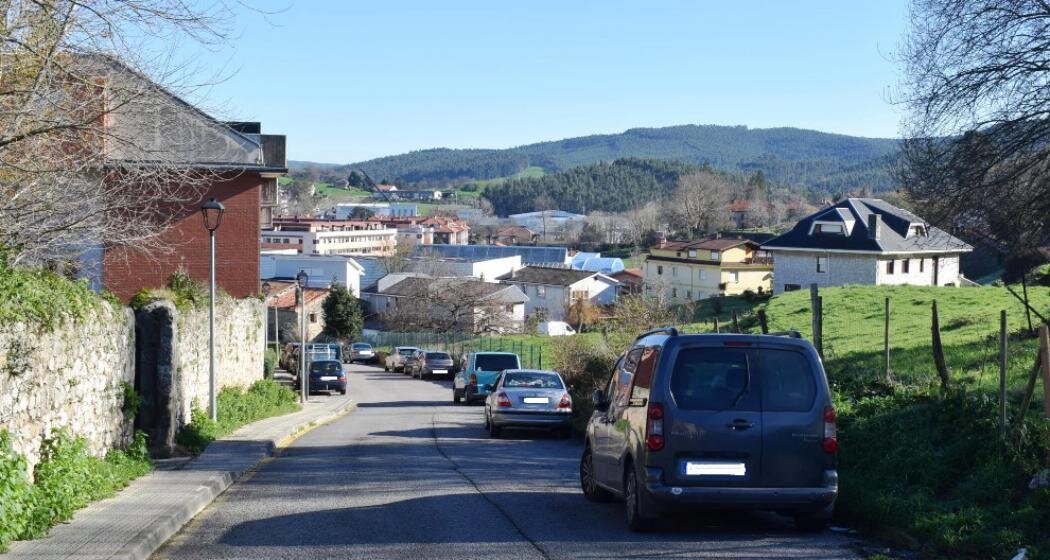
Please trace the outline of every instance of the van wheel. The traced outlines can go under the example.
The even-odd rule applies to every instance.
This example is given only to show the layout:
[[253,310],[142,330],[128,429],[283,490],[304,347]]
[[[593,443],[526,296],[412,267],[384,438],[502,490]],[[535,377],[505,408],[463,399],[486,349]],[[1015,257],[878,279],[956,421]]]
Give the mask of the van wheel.
[[831,521],[834,509],[834,505],[832,504],[819,511],[813,512],[796,512],[793,516],[795,527],[799,530],[805,532],[820,532],[826,529]]
[[593,455],[589,446],[585,448],[580,464],[580,480],[582,492],[587,500],[594,502],[609,502],[612,498],[612,494],[598,485],[593,464]]
[[389,366],[385,365],[384,366],[384,372],[389,372],[390,370]]
[[647,532],[653,529],[654,518],[644,512],[641,502],[641,489],[638,480],[637,474],[633,464],[628,463],[625,474],[624,481],[624,493],[627,522],[629,529],[636,532]]

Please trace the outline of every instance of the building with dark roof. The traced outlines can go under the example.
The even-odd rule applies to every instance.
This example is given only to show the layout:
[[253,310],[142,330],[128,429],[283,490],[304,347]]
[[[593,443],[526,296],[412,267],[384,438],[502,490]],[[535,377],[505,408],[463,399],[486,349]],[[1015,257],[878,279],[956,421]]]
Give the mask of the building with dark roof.
[[775,293],[797,289],[813,284],[821,286],[861,285],[895,285],[956,286],[966,282],[959,270],[959,255],[973,250],[970,245],[946,232],[929,224],[919,216],[878,199],[868,198],[847,198],[800,220],[793,229],[763,244],[762,248],[774,255]]
[[597,272],[558,267],[527,266],[499,278],[502,283],[519,286],[521,290],[528,298],[525,307],[525,316],[530,317],[536,314],[542,315],[544,320],[564,320],[568,313],[569,307],[578,301],[583,300],[595,305],[609,305],[615,303],[619,292],[619,284],[616,280]]
[[644,292],[648,295],[664,298],[671,303],[684,303],[721,295],[739,295],[745,292],[766,293],[772,290],[773,265],[756,242],[747,239],[711,236],[695,240],[670,241],[662,239],[659,243],[651,248],[643,266],[644,282]]
[[417,330],[433,330],[439,332],[459,331],[478,334],[489,333],[520,332],[524,322],[524,307],[529,298],[516,286],[482,281],[474,278],[441,278],[409,273],[389,274],[362,292],[362,297],[371,307],[370,311],[380,317],[385,326],[394,330],[412,331]]

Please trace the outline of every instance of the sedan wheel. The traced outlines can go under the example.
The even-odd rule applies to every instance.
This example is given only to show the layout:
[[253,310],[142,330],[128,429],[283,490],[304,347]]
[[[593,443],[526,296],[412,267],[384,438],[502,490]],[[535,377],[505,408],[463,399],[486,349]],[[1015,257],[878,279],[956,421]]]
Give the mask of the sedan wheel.
[[493,423],[490,422],[489,427],[489,433],[492,438],[499,438],[501,434],[501,428]]
[[461,401],[461,397],[462,398],[458,390],[454,388],[453,389],[453,403],[458,405]]
[[586,499],[595,502],[608,502],[612,497],[610,493],[599,486],[595,477],[593,465],[593,455],[589,447],[585,449],[580,465],[580,476],[581,488]]

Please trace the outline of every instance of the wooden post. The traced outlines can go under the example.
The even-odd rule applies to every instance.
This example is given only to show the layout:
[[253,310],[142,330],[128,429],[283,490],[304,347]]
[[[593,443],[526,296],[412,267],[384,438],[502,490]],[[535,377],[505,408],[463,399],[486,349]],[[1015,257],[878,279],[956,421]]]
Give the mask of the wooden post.
[[1000,315],[999,358],[999,390],[998,394],[999,402],[999,429],[1001,438],[1005,439],[1007,428],[1006,387],[1007,379],[1007,369],[1008,363],[1007,348],[1008,344],[1007,317],[1005,310],[1001,310]]
[[885,300],[884,323],[884,379],[888,382],[891,378],[890,355],[890,348],[889,344],[890,336],[890,317],[891,309],[890,298],[886,297]]
[[[1040,353],[1044,395],[1043,403],[1044,407],[1044,418],[1050,420],[1050,327],[1044,324],[1040,326],[1039,333]],[[1047,462],[1050,466],[1050,431],[1047,431],[1046,439]]]
[[1026,319],[1027,317],[1028,333],[1034,333],[1031,316],[1031,312],[1029,302],[1027,287],[1026,274],[1022,274],[1021,283],[1022,281],[1023,294],[1025,305]]
[[822,296],[818,296],[816,300],[816,324],[817,330],[814,337],[816,349],[821,358],[824,359],[823,338],[823,301]]
[[738,314],[736,310],[732,310],[732,332],[737,333],[741,332],[738,319]]
[[932,303],[931,335],[935,366],[941,383],[942,394],[947,394],[950,390],[951,384],[950,373],[946,365],[944,355],[939,326],[939,315],[936,299]]
[[769,332],[768,321],[765,309],[761,309],[757,311],[759,321],[762,334],[768,334]]
[[1014,446],[1018,444],[1025,416],[1027,413],[1034,395],[1036,383],[1040,375],[1042,368],[1042,358],[1043,352],[1041,348],[1037,350],[1036,359],[1030,372],[1020,408],[1017,413],[1014,424]]
[[713,321],[714,331],[715,333],[719,333],[719,326],[718,319],[717,315],[713,317]]
[[819,329],[819,314],[818,303],[819,296],[818,285],[813,282],[810,286],[811,314],[811,334],[815,347],[818,343]]

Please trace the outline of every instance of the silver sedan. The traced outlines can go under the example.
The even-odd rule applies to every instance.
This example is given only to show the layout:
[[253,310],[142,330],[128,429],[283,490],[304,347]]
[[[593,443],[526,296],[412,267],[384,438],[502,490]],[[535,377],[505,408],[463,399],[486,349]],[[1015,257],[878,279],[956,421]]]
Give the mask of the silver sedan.
[[537,428],[551,430],[563,437],[571,437],[572,400],[561,377],[557,372],[544,370],[510,369],[502,372],[495,381],[485,402],[485,419],[486,427],[492,437],[499,437],[502,429],[507,427],[522,428]]

